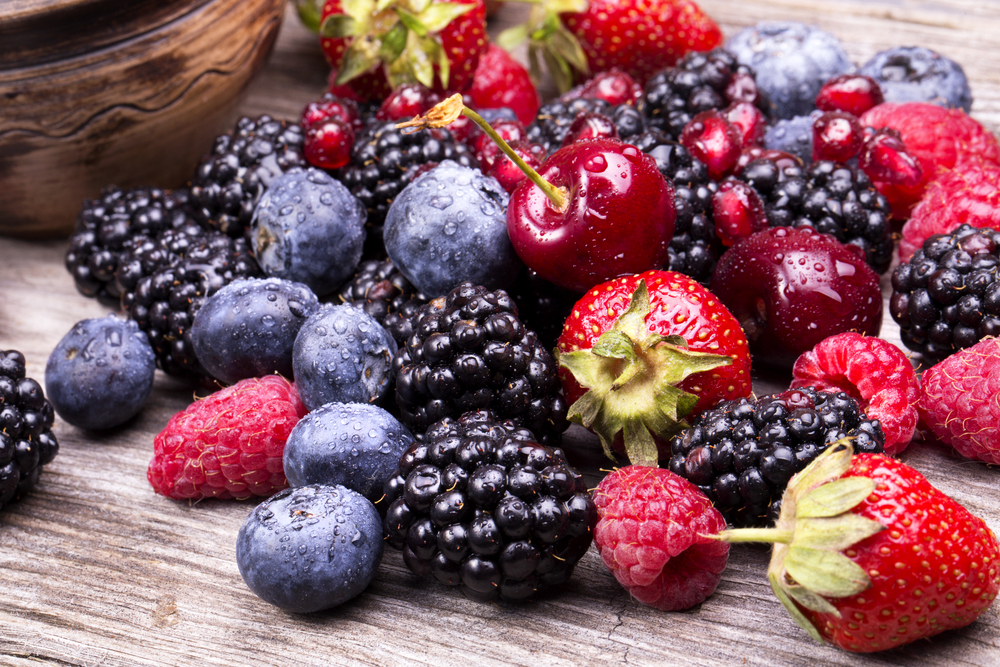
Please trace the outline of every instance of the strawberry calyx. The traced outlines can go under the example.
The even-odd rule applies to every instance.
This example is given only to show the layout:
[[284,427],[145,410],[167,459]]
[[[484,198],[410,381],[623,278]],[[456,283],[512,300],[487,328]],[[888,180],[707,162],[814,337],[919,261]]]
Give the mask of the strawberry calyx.
[[389,82],[393,88],[406,83],[420,83],[429,88],[433,88],[436,74],[443,89],[448,89],[451,64],[439,33],[455,19],[473,10],[477,5],[423,0],[344,0],[342,13],[328,14],[320,24],[318,30],[320,37],[351,40],[341,60],[334,84],[342,85],[383,64]]
[[524,23],[504,30],[497,36],[496,43],[509,52],[527,40],[529,67],[532,77],[538,81],[544,75],[540,62],[545,61],[546,69],[561,94],[573,88],[577,72],[587,76],[590,72],[587,56],[579,40],[563,23],[560,14],[585,12],[588,6],[588,0],[543,0],[533,2],[527,19]]
[[669,438],[681,430],[684,419],[698,403],[698,397],[676,386],[690,375],[732,364],[732,357],[692,351],[683,337],[651,332],[645,320],[650,311],[650,300],[645,280],[640,280],[625,311],[615,321],[612,328],[602,334],[592,348],[565,352],[556,351],[558,364],[571,372],[578,383],[588,391],[569,407],[567,418],[597,433],[606,454],[613,459],[611,446],[618,434],[622,434],[626,453],[632,464],[653,467],[658,465],[658,451],[654,436],[662,439]]
[[819,631],[806,617],[801,608],[840,618],[840,612],[829,599],[848,598],[872,586],[870,577],[860,566],[845,555],[843,551],[886,528],[883,524],[851,512],[875,491],[876,481],[866,477],[842,477],[850,467],[853,450],[849,437],[833,443],[811,463],[791,479],[783,495],[780,515],[774,528],[726,530],[716,537],[727,542],[766,542],[774,544],[768,574],[773,591],[797,623],[817,641],[823,641]]

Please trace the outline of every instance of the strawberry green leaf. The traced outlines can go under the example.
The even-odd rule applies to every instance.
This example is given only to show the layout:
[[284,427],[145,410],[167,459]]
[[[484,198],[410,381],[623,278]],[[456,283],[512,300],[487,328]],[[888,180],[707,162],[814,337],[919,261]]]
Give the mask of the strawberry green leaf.
[[850,477],[836,480],[822,485],[808,491],[796,501],[795,516],[801,518],[833,517],[843,514],[858,505],[874,491],[875,485],[873,480],[862,477]]
[[643,340],[649,332],[645,319],[650,311],[650,305],[648,289],[644,280],[640,280],[631,297],[628,307],[616,320],[612,330],[624,333],[636,341]]
[[578,40],[570,31],[560,24],[559,28],[548,38],[550,48],[558,54],[575,69],[585,74],[589,74],[590,70],[587,58]]
[[[409,0],[408,5],[409,8],[413,13],[418,15],[425,11],[431,4],[434,0]],[[377,0],[380,2],[386,2],[387,7],[398,0]]]
[[580,13],[586,11],[589,3],[588,0],[544,0],[544,6],[549,12],[557,14],[566,13]]
[[450,60],[443,47],[438,49],[438,77],[440,80],[442,87],[447,88],[450,78]]
[[783,591],[801,605],[810,610],[820,613],[830,614],[836,617],[842,616],[839,611],[834,605],[824,598],[800,586],[787,584],[783,587]]
[[769,577],[773,592],[798,625],[804,629],[815,640],[822,643],[823,639],[816,628],[805,616],[785,591],[777,577],[774,574]]
[[794,544],[809,548],[834,552],[842,551],[859,542],[883,530],[886,527],[876,521],[848,512],[835,517],[808,519],[797,519]]
[[348,15],[356,20],[364,22],[368,21],[378,10],[374,0],[344,0],[341,4],[344,14]]
[[353,18],[345,14],[332,14],[323,20],[319,27],[319,35],[323,37],[334,39],[340,39],[355,35],[360,23]]
[[370,37],[354,39],[349,48],[345,51],[335,83],[339,85],[345,84],[354,78],[376,67],[379,63],[378,54],[381,45],[378,40]]
[[408,37],[408,31],[405,25],[401,21],[392,27],[382,38],[382,44],[379,54],[380,59],[386,63],[392,63],[398,59],[405,49]]
[[659,458],[657,446],[650,432],[643,423],[636,420],[629,420],[623,424],[623,437],[626,443],[629,443],[627,454],[631,463],[635,465],[651,467],[657,467]]
[[871,580],[862,568],[843,554],[800,546],[794,542],[788,548],[784,563],[784,569],[794,581],[815,594],[831,597],[845,597],[857,594],[871,586]]
[[620,331],[612,330],[602,334],[592,349],[593,353],[599,356],[610,358],[625,359],[631,360],[635,359],[636,355],[632,339],[626,334]]
[[472,10],[476,6],[470,3],[438,2],[430,5],[423,11],[419,13],[419,19],[429,32],[435,33],[440,31],[446,27],[454,20]]
[[313,32],[318,32],[322,14],[323,0],[296,0],[295,5],[300,20],[305,27]]
[[420,37],[424,37],[428,35],[429,31],[428,27],[416,16],[403,7],[396,6],[392,8],[396,13],[403,24],[410,30]]
[[528,38],[528,30],[526,25],[520,24],[504,30],[497,36],[495,43],[507,51],[512,51],[521,44]]

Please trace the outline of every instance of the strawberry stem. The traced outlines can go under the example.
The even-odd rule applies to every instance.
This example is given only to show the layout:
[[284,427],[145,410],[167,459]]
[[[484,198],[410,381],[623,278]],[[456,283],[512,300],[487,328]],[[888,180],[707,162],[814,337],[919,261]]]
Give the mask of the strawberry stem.
[[398,129],[415,128],[413,131],[430,127],[441,128],[453,122],[462,114],[477,124],[518,167],[546,196],[558,211],[564,211],[568,205],[569,199],[567,189],[552,185],[542,177],[516,153],[502,137],[477,113],[464,105],[461,95],[456,93],[434,107],[424,114],[413,119],[396,125]]
[[794,531],[775,528],[744,528],[740,529],[731,529],[715,535],[705,535],[709,537],[730,543],[747,543],[758,542],[780,544],[790,544],[794,535]]

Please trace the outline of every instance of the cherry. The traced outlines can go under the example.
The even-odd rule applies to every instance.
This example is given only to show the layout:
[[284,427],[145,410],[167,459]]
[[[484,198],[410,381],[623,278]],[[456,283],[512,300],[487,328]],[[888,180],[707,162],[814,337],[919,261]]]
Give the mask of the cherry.
[[355,133],[351,124],[337,117],[333,117],[310,124],[306,129],[304,137],[304,152],[306,159],[311,165],[325,169],[337,169],[344,166],[349,162],[355,138]]
[[825,112],[813,122],[813,161],[827,160],[844,163],[858,155],[864,142],[864,131],[858,119],[852,114],[840,111]]
[[891,128],[881,128],[865,136],[864,145],[859,156],[859,166],[871,180],[903,187],[915,187],[921,183],[923,172],[917,159],[908,152],[898,131]]
[[800,354],[811,349],[828,336],[853,330],[865,335],[877,335],[881,327],[883,304],[878,275],[867,265],[861,248],[840,243],[833,238],[807,227],[774,227],[754,234],[739,241],[722,255],[711,278],[710,289],[740,322],[749,342],[754,362],[790,368]]
[[844,111],[858,117],[870,109],[884,102],[884,96],[878,83],[870,77],[858,74],[842,74],[827,81],[821,88],[814,103],[818,109],[824,111]]
[[756,190],[744,181],[728,180],[722,183],[712,197],[713,215],[716,233],[726,247],[731,246],[737,241],[754,233],[768,228],[768,221],[764,204]]
[[[500,152],[487,173],[494,177],[508,193],[512,193],[518,184],[527,178],[526,174],[512,161]],[[533,169],[537,171],[545,160],[545,152],[544,147],[533,143],[522,141],[510,142],[511,148]]]
[[[480,132],[471,140],[471,146],[480,164],[481,170],[485,173],[489,171],[497,157],[503,151],[486,133]],[[527,140],[527,132],[524,125],[519,120],[500,120],[493,125],[493,129],[509,144]]]
[[760,98],[760,92],[755,79],[753,75],[748,72],[734,72],[725,87],[725,99],[732,103],[745,102],[755,106]]
[[300,124],[303,128],[307,128],[313,124],[331,118],[337,118],[352,125],[357,132],[363,125],[356,102],[350,99],[338,97],[330,93],[326,93],[321,99],[307,104],[303,109],[301,116]]
[[738,129],[742,138],[740,147],[744,150],[757,146],[763,146],[767,123],[767,119],[761,110],[749,102],[738,102],[729,106],[725,111],[726,118]]
[[788,166],[794,165],[803,166],[802,160],[795,155],[782,151],[774,149],[768,149],[757,146],[743,149],[733,173],[738,175],[751,162],[761,159],[765,159],[774,162],[779,168],[783,170]]
[[720,180],[727,175],[735,168],[742,149],[742,136],[740,130],[719,111],[715,109],[699,112],[684,128],[680,137],[680,143],[686,147],[691,154],[707,166],[710,178]]
[[561,145],[564,147],[576,142],[599,138],[612,139],[619,139],[619,134],[612,119],[602,114],[594,112],[584,112],[577,115],[569,127]]
[[463,105],[461,95],[455,94],[422,116],[396,126],[402,128],[443,127],[463,113],[474,120],[526,174],[528,178],[512,192],[507,209],[507,231],[515,250],[527,266],[543,278],[561,287],[578,292],[615,277],[661,267],[667,259],[676,217],[673,187],[660,173],[654,160],[634,146],[610,139],[593,139],[561,148],[548,157],[540,171],[535,171],[477,114]]
[[407,119],[426,112],[441,101],[441,95],[418,83],[398,85],[383,102],[376,113],[376,118],[383,121]]
[[612,105],[629,104],[637,104],[642,95],[642,88],[628,73],[616,68],[599,73],[590,79],[563,94],[560,98],[563,102],[579,98],[598,98],[606,101]]

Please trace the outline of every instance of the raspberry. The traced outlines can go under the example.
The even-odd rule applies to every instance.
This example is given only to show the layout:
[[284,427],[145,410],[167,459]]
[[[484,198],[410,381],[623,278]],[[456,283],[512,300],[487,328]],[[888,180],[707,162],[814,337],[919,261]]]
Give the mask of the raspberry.
[[946,109],[925,103],[912,102],[908,103],[886,103],[876,106],[861,116],[862,126],[876,128],[891,127],[899,132],[908,152],[916,158],[924,175],[921,182],[913,186],[888,184],[873,178],[876,188],[890,200],[895,218],[906,219],[914,205],[920,200],[928,184],[939,175],[942,170],[954,167],[965,158],[976,154],[993,163],[1000,163],[1000,144],[983,126],[959,109]]
[[920,394],[919,386],[910,361],[899,348],[885,340],[852,332],[846,332],[826,338],[812,349],[800,355],[793,367],[792,388],[811,386],[820,391],[835,392],[842,391],[855,399],[868,418],[879,420],[885,435],[885,454],[896,455],[910,443],[918,420],[917,405]]
[[913,210],[912,215],[902,228],[902,238],[899,244],[899,257],[901,262],[907,262],[931,235],[946,234],[965,223],[977,228],[988,227],[1000,229],[1000,166],[982,159],[975,159],[965,163],[960,167],[946,171],[929,185],[923,197]]
[[253,496],[269,496],[287,486],[282,460],[285,443],[293,427],[307,412],[294,386],[281,376],[273,375],[260,378],[250,378],[214,393],[174,415],[154,440],[154,456],[148,468],[147,477],[155,492],[176,499],[229,498],[244,499]]
[[922,388],[918,405],[921,421],[942,442],[951,446],[966,458],[981,460],[993,464],[1000,464],[1000,405],[995,398],[1000,392],[1000,339],[990,337],[982,340],[973,346],[959,351],[925,371],[922,376]]
[[616,470],[604,478],[593,493],[599,518],[595,531],[595,543],[604,563],[630,594],[644,604],[666,611],[687,609],[703,601],[715,591],[727,563],[729,545],[704,536],[716,534],[726,527],[725,520],[706,497],[691,483],[667,470],[633,465]]

